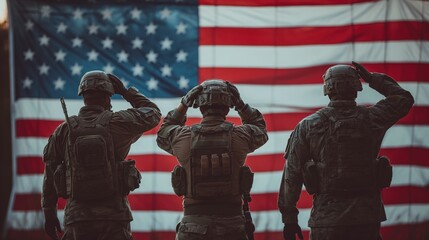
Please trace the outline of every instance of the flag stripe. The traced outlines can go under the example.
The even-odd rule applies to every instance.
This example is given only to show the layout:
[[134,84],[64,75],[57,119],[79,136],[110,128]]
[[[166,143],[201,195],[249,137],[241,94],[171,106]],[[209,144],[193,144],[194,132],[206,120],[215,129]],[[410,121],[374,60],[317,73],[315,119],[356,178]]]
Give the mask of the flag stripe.
[[213,5],[218,6],[216,5],[231,6],[294,6],[299,5],[297,6],[308,5],[327,5],[346,4],[366,2],[376,1],[378,0],[319,0],[238,0],[234,1],[224,0],[199,0],[199,5]]
[[[275,86],[280,85],[315,84],[319,84],[323,81],[322,76],[331,65],[322,65],[320,66],[282,69],[270,68],[248,68],[244,67],[240,68],[236,67],[203,67],[199,69],[200,79],[204,80],[216,78],[221,79],[227,79],[231,82],[237,84],[253,84],[262,85],[268,82]],[[428,82],[429,80],[423,76],[429,75],[429,64],[425,63],[396,63],[392,62],[380,63],[367,63],[362,62],[369,71],[374,72],[382,72],[394,78],[400,82]],[[341,64],[348,64],[348,62],[335,62]]]
[[[393,169],[394,175],[392,181],[392,186],[412,186],[423,187],[429,185],[429,168],[427,167],[418,166],[396,165]],[[162,172],[158,171],[156,172],[145,172],[142,175],[142,182],[140,188],[136,189],[134,193],[143,193],[172,194],[171,179],[171,172]],[[253,184],[252,193],[255,194],[277,192],[281,178],[282,172],[274,170],[269,172],[255,172],[254,177],[254,182],[258,184]],[[42,180],[43,176],[39,174],[32,175],[22,175],[18,176],[15,183],[16,189],[16,193],[21,194],[41,192],[42,186]]]
[[[270,7],[259,7],[259,8],[244,6],[199,6],[199,15],[200,27],[237,27],[241,28],[248,27],[254,28],[261,27],[275,27],[279,28],[290,27],[298,27],[335,26],[349,25],[352,21],[353,24],[369,23],[391,21],[422,21],[422,16],[413,11],[421,11],[420,8],[429,6],[429,2],[415,1],[377,1],[367,3],[323,6],[302,6],[284,7],[280,6]],[[386,7],[401,9],[405,9],[408,11],[390,11],[386,15]]]
[[[177,223],[180,221],[183,213],[180,211],[134,211],[133,215],[134,221],[131,222],[131,229],[137,232],[160,231],[174,231]],[[383,222],[383,226],[392,226],[400,224],[417,223],[421,223],[429,220],[429,204],[398,204],[386,206],[386,212],[394,221],[388,219],[386,222]],[[15,229],[23,229],[28,230],[42,228],[43,220],[43,213],[40,211],[14,211],[8,220],[8,225]],[[272,210],[270,211],[256,211],[251,214],[255,223],[256,221],[256,232],[275,231],[281,231],[283,227],[280,214],[278,210]],[[308,230],[306,219],[308,219],[310,213],[310,209],[302,209],[300,212],[299,223],[303,230]],[[61,222],[62,222],[64,211],[61,210],[57,212]],[[144,221],[148,219],[152,219],[152,221]]]
[[[429,235],[429,221],[423,221],[425,222],[386,226],[382,227],[380,231],[383,239],[404,239],[423,240],[427,240],[427,236]],[[9,229],[7,235],[12,239],[39,239],[50,240],[43,230],[15,230]],[[171,230],[171,231],[143,232],[139,232],[133,233],[133,239],[138,240],[168,239],[175,239],[175,231]],[[282,239],[283,235],[282,231],[272,231],[268,232],[263,232],[255,233],[255,239],[265,239],[269,240],[276,239]],[[303,231],[304,239],[309,239],[309,233],[308,229]]]
[[[329,101],[328,97],[323,96],[323,84],[281,85],[276,86],[264,85],[253,85],[241,84],[237,86],[241,93],[243,99],[252,106],[256,107],[264,114],[294,112],[307,112],[327,105]],[[53,99],[48,100],[28,99],[20,99],[16,103],[14,108],[16,119],[33,119],[62,120],[64,117],[59,100]],[[414,106],[429,106],[429,100],[429,89],[429,83],[413,82],[405,82],[400,85],[411,92],[415,98],[415,102]],[[357,103],[361,104],[372,105],[383,99],[382,95],[369,88],[367,84],[364,84],[364,90],[358,94]],[[164,114],[171,110],[171,105],[177,105],[181,100],[173,98],[174,99],[154,99]],[[82,104],[82,100],[67,100],[68,114],[73,115],[77,114]],[[117,100],[112,100],[113,110],[120,109],[126,109],[130,107],[128,102]],[[189,109],[188,114],[189,117],[201,117],[201,113],[196,109]],[[230,111],[230,116],[237,117],[236,111]],[[301,96],[305,96],[304,100]],[[418,92],[423,94],[417,94]]]
[[[63,121],[47,120],[22,119],[16,121],[16,137],[49,137],[52,133]],[[282,113],[264,114],[264,118],[266,122],[268,131],[272,131],[293,130],[297,123],[302,119],[315,112],[316,111],[309,111],[311,112]],[[413,107],[408,115],[400,120],[397,124],[412,125],[429,125],[429,107]],[[191,125],[200,122],[202,118],[189,117],[187,120],[186,125]],[[227,117],[227,121],[231,122],[237,125],[241,125],[241,119],[237,117]],[[156,134],[161,124],[144,134],[147,135]],[[277,119],[282,119],[285,121],[277,121]]]
[[[132,193],[128,197],[131,207],[135,211],[149,211],[155,209],[169,211],[183,211],[182,198],[172,194],[136,194]],[[398,187],[393,187],[383,190],[382,194],[384,201],[382,202],[386,205],[405,204],[412,200],[415,203],[425,203],[429,202],[429,191],[426,187],[406,186],[400,186]],[[252,201],[250,204],[251,211],[260,211],[275,210],[278,208],[277,203],[278,193],[274,192],[268,193],[252,194]],[[38,193],[32,193],[28,194],[21,194],[16,196],[13,208],[14,211],[35,211],[40,210],[40,201],[41,195]],[[298,209],[311,208],[313,200],[311,195],[309,195],[304,189],[297,204]],[[65,200],[61,199],[58,204],[58,209],[65,209]]]
[[[395,148],[412,146],[429,148],[429,139],[426,137],[429,136],[429,126],[427,125],[417,126],[399,125],[395,125],[387,132],[382,144],[382,148]],[[270,141],[268,141],[265,145],[258,149],[252,154],[259,155],[278,153],[283,151],[287,140],[291,132],[292,131],[273,131],[268,133]],[[27,156],[42,156],[43,148],[46,145],[48,138],[30,137],[24,138],[17,138],[16,142],[23,148],[17,149],[16,153],[18,157]],[[169,154],[157,147],[155,135],[151,135],[145,136],[145,135],[135,142],[131,148],[129,153],[130,155],[151,154],[162,154],[166,155]],[[154,149],[147,149],[151,147]]]
[[[397,165],[405,165],[429,167],[429,148],[403,147],[405,148],[391,148],[381,149],[380,155],[384,155],[389,157],[392,164]],[[136,160],[136,166],[142,173],[147,172],[153,172],[157,171],[166,172],[172,171],[177,162],[176,158],[170,155],[154,154],[150,154],[146,155],[130,155],[126,158]],[[246,164],[249,165],[254,172],[265,172],[273,170],[282,170],[285,162],[282,152],[278,154],[254,155],[247,156]],[[31,157],[17,157],[17,170],[18,174],[42,174],[44,170],[44,165],[40,156],[35,157],[29,156]]]
[[[231,45],[254,46],[291,46],[308,45],[335,44],[347,42],[393,41],[400,40],[421,40],[419,39],[429,40],[429,34],[423,30],[429,28],[429,23],[418,21],[405,21],[401,22],[390,22],[372,23],[330,27],[309,27],[305,29],[300,27],[280,28],[228,28],[208,27],[200,29],[200,45]],[[384,28],[387,31],[377,31]],[[364,34],[370,32],[375,34]]]
[[[317,45],[291,46],[200,46],[199,51],[200,55],[199,62],[200,67],[235,67],[242,68],[246,67],[251,68],[297,68],[311,66],[323,65],[327,63],[348,62],[352,61],[373,63],[376,62],[398,62],[413,63],[420,62],[429,63],[429,41],[386,41],[374,42],[341,43],[337,44]],[[385,54],[386,49],[390,54]]]

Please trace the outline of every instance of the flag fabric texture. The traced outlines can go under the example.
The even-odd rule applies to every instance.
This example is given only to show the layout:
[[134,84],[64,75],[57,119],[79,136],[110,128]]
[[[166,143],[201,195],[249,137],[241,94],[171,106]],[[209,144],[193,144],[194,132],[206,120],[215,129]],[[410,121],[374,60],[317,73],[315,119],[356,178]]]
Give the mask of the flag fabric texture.
[[[382,192],[388,220],[382,223],[382,239],[429,239],[429,2],[413,0],[393,1],[359,0],[196,0],[74,1],[12,0],[8,2],[11,46],[11,66],[14,181],[10,207],[7,219],[7,239],[46,239],[43,230],[44,219],[40,206],[43,172],[42,151],[51,133],[64,119],[59,99],[65,96],[69,114],[76,114],[83,103],[77,92],[79,80],[86,71],[100,70],[117,75],[128,86],[135,86],[158,105],[164,115],[178,105],[180,97],[197,84],[208,79],[224,79],[236,84],[244,101],[259,109],[264,115],[269,133],[269,142],[248,156],[247,163],[255,173],[250,207],[256,228],[255,239],[282,239],[283,224],[277,206],[277,198],[284,162],[283,155],[287,140],[295,125],[302,119],[328,103],[328,98],[323,96],[322,75],[327,68],[336,64],[351,64],[352,60],[363,64],[369,71],[387,73],[413,94],[416,101],[410,113],[396,124],[386,133],[380,154],[389,156],[394,167],[392,186]],[[157,147],[155,129],[144,134],[132,147],[128,158],[135,159],[142,174],[142,186],[129,195],[134,221],[130,224],[135,239],[174,239],[175,228],[182,215],[181,198],[174,195],[170,182],[170,172],[177,163],[174,158]],[[307,223],[313,199],[303,190],[298,206],[300,210],[299,223],[307,240],[309,231]],[[364,83],[364,90],[358,94],[357,103],[367,105],[373,104],[384,98]],[[112,101],[113,111],[128,108],[130,104],[116,95]],[[202,116],[196,109],[188,111],[188,124],[199,122]],[[232,110],[227,119],[236,124],[241,123],[237,113]],[[59,217],[62,221],[65,200],[59,200]]]

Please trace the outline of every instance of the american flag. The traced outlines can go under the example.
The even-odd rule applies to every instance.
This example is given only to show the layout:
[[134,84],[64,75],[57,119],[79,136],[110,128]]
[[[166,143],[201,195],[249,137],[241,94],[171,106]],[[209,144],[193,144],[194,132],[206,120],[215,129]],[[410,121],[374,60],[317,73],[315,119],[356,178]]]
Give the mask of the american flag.
[[[277,198],[284,161],[283,154],[288,137],[295,126],[302,118],[327,105],[329,99],[323,96],[322,75],[327,68],[335,64],[349,64],[354,60],[366,66],[370,71],[387,73],[399,81],[402,86],[414,95],[416,102],[410,113],[387,132],[380,154],[389,156],[394,166],[393,186],[383,192],[388,220],[382,224],[383,239],[429,239],[429,84],[429,2],[413,0],[392,1],[382,0],[190,0],[71,1],[13,0],[9,2],[10,31],[11,37],[14,174],[13,195],[7,220],[7,239],[45,239],[40,201],[43,171],[42,152],[49,136],[64,118],[58,98],[65,97],[70,114],[76,114],[83,103],[77,95],[77,88],[80,78],[86,71],[100,69],[118,76],[128,86],[134,86],[157,103],[164,115],[178,105],[180,97],[197,84],[207,79],[224,79],[236,84],[244,100],[261,111],[265,117],[270,138],[267,144],[248,156],[247,163],[256,174],[252,192],[253,200],[250,205],[256,227],[256,239],[282,239],[282,227],[281,216],[277,208]],[[157,147],[155,129],[143,135],[132,147],[128,157],[136,160],[143,177],[141,187],[129,196],[134,218],[131,226],[135,239],[174,239],[175,226],[182,216],[181,199],[174,194],[170,185],[170,172],[176,164],[175,159]],[[312,201],[311,197],[303,190],[298,206],[300,210],[299,221],[307,240],[309,231],[307,224]],[[383,97],[365,85],[357,100],[359,104],[373,105]],[[116,96],[112,102],[114,110],[129,108],[129,104]],[[198,122],[202,119],[198,111],[190,110],[187,125]],[[239,116],[232,110],[227,120],[240,125]],[[64,201],[58,203],[60,220],[63,215]]]

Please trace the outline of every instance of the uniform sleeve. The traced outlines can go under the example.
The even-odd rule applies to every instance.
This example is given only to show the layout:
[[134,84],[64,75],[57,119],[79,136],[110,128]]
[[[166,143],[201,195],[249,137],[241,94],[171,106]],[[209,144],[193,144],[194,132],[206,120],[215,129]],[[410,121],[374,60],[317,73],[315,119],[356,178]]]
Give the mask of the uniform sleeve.
[[387,75],[377,73],[373,73],[373,79],[369,85],[374,89],[381,94],[386,97],[373,106],[369,108],[371,114],[370,116],[375,124],[380,128],[386,129],[390,127],[403,117],[407,115],[412,106],[414,102],[414,99],[412,95],[401,87],[399,85],[394,79]]
[[181,113],[175,109],[171,111],[170,111],[164,119],[164,121],[159,130],[157,134],[157,145],[162,149],[166,151],[171,154],[173,154],[172,145],[172,138],[182,129],[185,124],[186,120],[186,115]]
[[120,111],[114,113],[111,123],[115,124],[115,127],[118,127],[120,133],[136,137],[140,137],[142,133],[151,129],[157,126],[161,119],[161,114],[159,109],[156,104],[151,101],[143,95],[135,90],[131,90],[130,88],[127,94],[123,97],[134,107],[129,109]]
[[248,144],[249,152],[252,152],[263,145],[268,141],[268,136],[266,128],[266,124],[262,114],[256,109],[246,104],[242,110],[238,112],[241,118],[243,125],[236,128],[239,135],[247,140]]
[[292,133],[288,141],[284,157],[286,161],[281,181],[278,200],[278,206],[282,216],[283,223],[298,223],[298,210],[296,205],[301,193],[303,184],[302,167],[304,162],[308,161],[310,157],[309,152],[309,145],[307,142],[304,129],[302,125],[298,125]]
[[43,210],[55,210],[57,207],[57,201],[58,199],[56,191],[54,187],[54,173],[57,168],[65,159],[65,148],[63,148],[66,144],[65,140],[62,140],[60,136],[66,133],[61,134],[65,129],[65,125],[61,124],[50,137],[47,144],[44,149],[43,153],[44,171],[42,190],[41,205]]

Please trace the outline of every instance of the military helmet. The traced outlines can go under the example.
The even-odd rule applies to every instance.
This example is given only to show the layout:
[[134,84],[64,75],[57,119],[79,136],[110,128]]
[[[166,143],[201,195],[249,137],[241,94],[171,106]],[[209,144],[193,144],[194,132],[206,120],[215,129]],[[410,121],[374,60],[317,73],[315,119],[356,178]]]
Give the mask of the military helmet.
[[203,88],[199,95],[196,98],[193,107],[196,108],[205,106],[209,107],[216,106],[224,106],[232,108],[233,106],[232,95],[228,88],[228,84],[222,80],[215,79],[211,80],[207,80],[202,83]]
[[335,94],[345,94],[353,92],[362,91],[362,86],[358,72],[352,67],[348,65],[336,65],[331,67],[327,70],[323,76],[324,82],[324,95]]
[[83,93],[90,90],[95,91],[99,91],[104,92],[110,95],[111,95],[115,94],[114,87],[108,76],[105,72],[97,70],[94,71],[90,71],[84,74],[80,81],[79,87],[78,89],[78,93],[79,97]]

